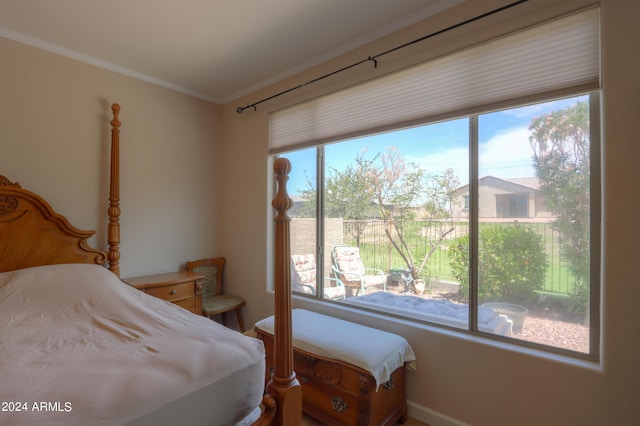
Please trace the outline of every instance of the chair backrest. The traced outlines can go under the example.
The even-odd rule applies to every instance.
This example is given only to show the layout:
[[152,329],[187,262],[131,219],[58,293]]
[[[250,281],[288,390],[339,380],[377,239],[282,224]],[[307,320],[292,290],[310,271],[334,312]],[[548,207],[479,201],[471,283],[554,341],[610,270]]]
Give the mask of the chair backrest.
[[[365,271],[364,265],[360,257],[359,248],[350,246],[334,246],[332,249],[332,260],[336,269],[343,273],[349,273],[363,275]],[[343,280],[344,282],[344,277],[337,277]],[[353,280],[353,275],[349,281]]]
[[307,293],[312,293],[315,291],[310,288],[316,289],[316,266],[315,255],[311,253],[307,254],[299,255],[291,255],[291,282],[292,290]]
[[186,262],[186,269],[205,276],[202,297],[208,297],[223,294],[223,272],[225,261],[225,257],[220,257],[218,258],[202,259]]

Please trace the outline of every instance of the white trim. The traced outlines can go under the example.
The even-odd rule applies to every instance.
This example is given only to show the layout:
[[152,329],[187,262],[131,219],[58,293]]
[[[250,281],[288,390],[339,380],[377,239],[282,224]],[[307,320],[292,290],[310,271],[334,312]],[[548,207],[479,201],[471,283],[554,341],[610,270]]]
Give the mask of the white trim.
[[98,58],[91,56],[44,41],[40,39],[28,36],[0,27],[0,36],[17,42],[55,54],[79,61],[91,65],[155,85],[184,94],[202,99],[210,102],[220,104],[219,100],[206,95],[183,86],[177,85],[168,81],[159,79],[149,75],[138,72],[132,70]]
[[411,401],[407,401],[408,409],[408,416],[419,421],[427,424],[430,426],[470,426],[470,424],[461,421],[453,418],[441,413],[418,404]]

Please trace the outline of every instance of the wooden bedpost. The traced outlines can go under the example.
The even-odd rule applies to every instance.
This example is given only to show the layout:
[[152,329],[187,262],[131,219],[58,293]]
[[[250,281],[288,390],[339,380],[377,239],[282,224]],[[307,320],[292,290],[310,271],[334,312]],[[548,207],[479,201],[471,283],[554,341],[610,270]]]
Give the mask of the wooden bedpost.
[[274,164],[274,170],[278,184],[278,190],[272,202],[272,206],[277,210],[277,215],[274,219],[275,225],[275,314],[274,341],[274,359],[275,369],[266,390],[277,401],[277,412],[275,420],[276,425],[299,426],[302,422],[302,399],[301,388],[296,376],[293,366],[291,300],[290,267],[290,219],[286,213],[293,203],[287,192],[286,184],[288,180],[288,175],[291,170],[291,163],[286,158],[277,158]]
[[120,104],[112,104],[113,119],[110,123],[112,127],[111,132],[111,154],[110,177],[110,193],[108,213],[109,218],[108,229],[108,243],[109,247],[108,254],[109,268],[116,276],[120,277],[120,269],[119,265],[120,253],[119,247],[120,243],[120,228],[119,219],[120,215],[119,174],[119,135],[121,122],[117,119],[120,109]]

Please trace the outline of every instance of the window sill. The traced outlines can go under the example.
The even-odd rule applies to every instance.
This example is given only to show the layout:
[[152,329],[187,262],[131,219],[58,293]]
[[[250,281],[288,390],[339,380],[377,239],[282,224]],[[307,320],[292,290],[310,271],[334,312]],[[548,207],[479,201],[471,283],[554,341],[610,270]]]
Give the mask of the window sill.
[[545,360],[595,372],[603,372],[602,361],[588,358],[586,354],[566,355],[562,349],[556,352],[552,349],[546,350],[515,343],[519,340],[511,342],[503,338],[480,332],[475,332],[438,325],[419,322],[408,319],[343,305],[332,301],[319,300],[315,298],[293,295],[292,298],[293,308],[302,308],[354,322],[403,336],[410,342],[415,341],[425,341],[424,334],[433,334],[467,342],[472,345],[480,345],[515,354]]

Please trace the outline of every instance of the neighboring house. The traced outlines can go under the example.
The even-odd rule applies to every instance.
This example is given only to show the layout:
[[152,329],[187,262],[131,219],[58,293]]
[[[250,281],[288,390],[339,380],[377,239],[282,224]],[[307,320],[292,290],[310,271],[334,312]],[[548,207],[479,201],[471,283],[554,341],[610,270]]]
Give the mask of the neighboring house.
[[[539,190],[539,180],[535,177],[526,177],[507,179],[503,179],[492,176],[486,176],[479,179],[479,218],[525,218],[549,219],[555,216],[547,209],[544,198]],[[451,192],[452,201],[457,207],[461,217],[469,217],[469,185],[465,185]]]

